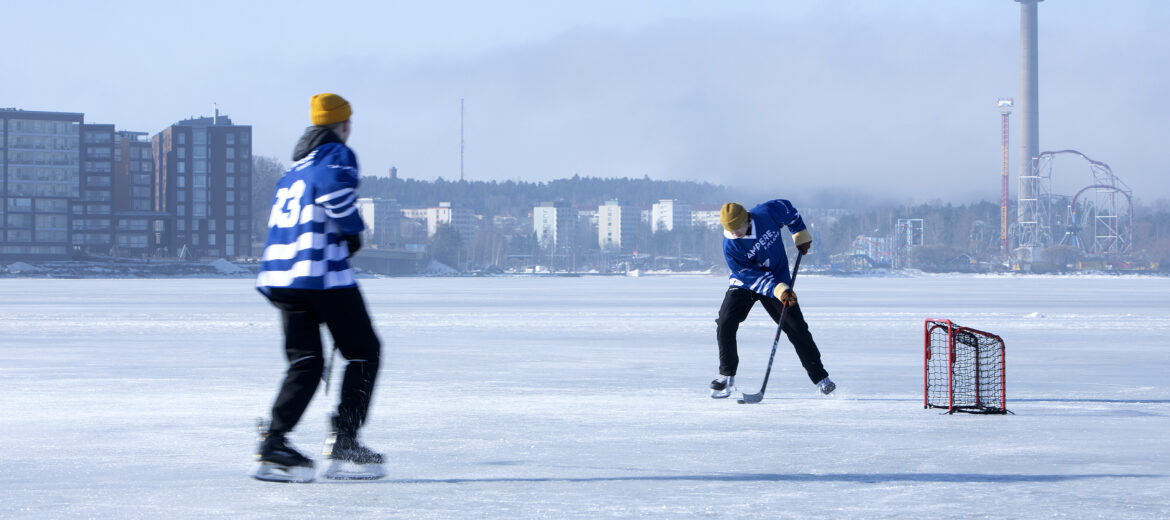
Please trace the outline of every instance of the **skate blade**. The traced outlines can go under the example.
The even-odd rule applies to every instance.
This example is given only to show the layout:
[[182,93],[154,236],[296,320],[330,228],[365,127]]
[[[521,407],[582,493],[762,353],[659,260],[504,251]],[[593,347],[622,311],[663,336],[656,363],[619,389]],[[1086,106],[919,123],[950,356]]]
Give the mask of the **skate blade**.
[[315,477],[315,472],[313,466],[283,466],[268,462],[259,462],[252,476],[257,480],[273,482],[306,483],[312,482]]
[[710,397],[713,399],[724,399],[732,397],[737,395],[741,395],[738,391],[738,389],[732,388],[734,389],[718,390],[712,390]]
[[333,460],[329,466],[323,473],[323,477],[332,480],[375,480],[383,478],[386,474],[382,464],[360,464],[338,460]]

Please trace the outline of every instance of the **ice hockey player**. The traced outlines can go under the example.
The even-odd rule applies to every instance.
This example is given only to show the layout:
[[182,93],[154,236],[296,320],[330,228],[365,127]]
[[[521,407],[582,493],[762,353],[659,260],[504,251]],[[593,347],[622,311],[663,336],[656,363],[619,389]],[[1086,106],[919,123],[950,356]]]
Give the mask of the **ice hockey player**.
[[737,332],[740,324],[745,321],[755,302],[759,301],[778,325],[782,309],[787,306],[782,329],[793,345],[810,379],[824,395],[830,394],[836,387],[821,363],[820,354],[801,312],[796,295],[790,287],[791,281],[787,256],[782,239],[782,229],[787,227],[798,250],[803,254],[811,247],[812,239],[799,213],[788,200],[777,199],[756,206],[749,212],[739,203],[726,203],[721,210],[720,220],[724,230],[723,250],[730,272],[730,286],[725,294],[717,320],[717,337],[719,353],[719,373],[710,384],[711,398],[726,398],[737,392],[735,381],[739,360],[737,348]]
[[314,480],[314,462],[295,449],[286,437],[297,425],[324,375],[325,355],[319,327],[327,325],[337,349],[348,362],[340,390],[340,401],[332,421],[332,432],[325,444],[325,454],[332,463],[323,475],[328,478],[381,478],[383,456],[358,443],[358,432],[365,421],[379,367],[380,345],[348,260],[361,246],[360,233],[365,227],[355,205],[359,174],[355,153],[345,144],[351,133],[351,106],[337,94],[325,93],[311,97],[311,124],[295,147],[292,166],[277,183],[256,287],[281,313],[288,369],[271,411],[271,420],[262,430],[257,455],[258,466],[253,477],[263,480],[301,482]]

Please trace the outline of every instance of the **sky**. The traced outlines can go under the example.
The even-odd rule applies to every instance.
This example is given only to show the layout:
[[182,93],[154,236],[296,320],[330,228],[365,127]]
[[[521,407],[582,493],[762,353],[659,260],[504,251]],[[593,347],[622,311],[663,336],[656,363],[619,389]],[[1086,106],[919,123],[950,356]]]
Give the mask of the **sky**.
[[[1019,4],[1010,0],[784,1],[396,2],[94,2],[1,2],[9,50],[3,55],[0,107],[86,113],[86,121],[153,133],[185,118],[212,115],[214,105],[236,123],[253,126],[253,154],[286,160],[307,122],[310,96],[333,91],[350,100],[354,111],[352,141],[365,175],[386,175],[392,165],[405,178],[544,181],[577,175],[706,181],[795,200],[813,193],[851,193],[903,202],[999,200],[1000,186],[1000,117],[997,98],[1019,98]],[[1170,36],[1170,3],[1155,0],[1046,0],[1039,5],[1040,150],[1074,149],[1109,165],[1143,203],[1170,198],[1170,175],[1161,148],[1170,136]],[[1064,157],[1054,164],[1053,192],[1070,194],[1093,183],[1087,163]],[[1020,120],[1012,115],[1010,161],[1014,196]]]

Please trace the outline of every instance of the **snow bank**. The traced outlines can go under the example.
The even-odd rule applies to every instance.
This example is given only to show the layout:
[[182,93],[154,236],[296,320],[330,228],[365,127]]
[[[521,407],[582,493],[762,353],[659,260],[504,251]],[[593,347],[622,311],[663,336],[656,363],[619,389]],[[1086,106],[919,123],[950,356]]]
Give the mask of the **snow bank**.
[[457,270],[447,265],[432,259],[426,267],[421,271],[420,275],[449,275],[458,274]]
[[12,273],[31,272],[37,272],[42,270],[35,266],[22,262],[16,262],[8,266],[8,271]]
[[221,258],[210,263],[210,266],[217,270],[219,273],[226,274],[237,274],[246,272],[247,270],[236,265],[225,259]]

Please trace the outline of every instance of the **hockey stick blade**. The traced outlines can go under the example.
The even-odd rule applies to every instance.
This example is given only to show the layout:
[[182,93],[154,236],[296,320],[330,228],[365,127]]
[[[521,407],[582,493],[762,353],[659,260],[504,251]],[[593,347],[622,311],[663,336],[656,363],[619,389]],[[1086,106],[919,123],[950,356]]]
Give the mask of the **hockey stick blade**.
[[736,401],[739,404],[753,404],[761,402],[764,394],[762,393],[750,394],[744,394],[742,398]]

